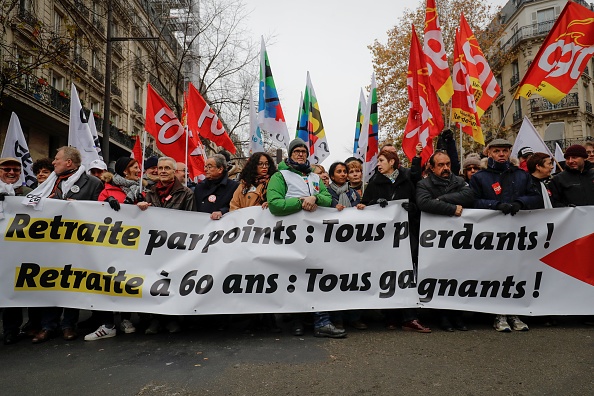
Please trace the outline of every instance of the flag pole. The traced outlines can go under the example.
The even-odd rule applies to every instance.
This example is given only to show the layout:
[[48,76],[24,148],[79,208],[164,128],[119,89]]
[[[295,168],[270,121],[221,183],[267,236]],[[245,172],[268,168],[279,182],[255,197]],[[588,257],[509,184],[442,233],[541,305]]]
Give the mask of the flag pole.
[[144,172],[144,159],[145,155],[146,139],[146,130],[143,130],[142,142],[141,153],[141,176],[139,180],[139,184],[140,190],[141,192],[143,189],[142,183]]
[[183,128],[185,128],[185,155],[184,159],[185,165],[185,182],[187,187],[188,181],[188,163],[189,163],[188,159],[188,155],[189,135],[189,130],[187,126],[187,125]]
[[459,128],[460,146],[460,159],[463,164],[464,157],[463,146],[462,142],[463,136],[462,127],[460,123],[458,124]]

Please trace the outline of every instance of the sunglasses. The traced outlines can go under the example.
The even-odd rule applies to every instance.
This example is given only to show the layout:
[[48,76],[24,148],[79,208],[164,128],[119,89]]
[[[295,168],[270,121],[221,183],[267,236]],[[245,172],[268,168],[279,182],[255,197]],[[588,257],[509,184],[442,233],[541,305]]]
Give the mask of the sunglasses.
[[465,168],[468,172],[468,170],[473,170],[477,171],[480,170],[480,167],[474,166],[469,166]]
[[10,171],[17,173],[21,172],[21,168],[19,167],[0,167],[0,169],[1,169],[6,172],[12,172]]

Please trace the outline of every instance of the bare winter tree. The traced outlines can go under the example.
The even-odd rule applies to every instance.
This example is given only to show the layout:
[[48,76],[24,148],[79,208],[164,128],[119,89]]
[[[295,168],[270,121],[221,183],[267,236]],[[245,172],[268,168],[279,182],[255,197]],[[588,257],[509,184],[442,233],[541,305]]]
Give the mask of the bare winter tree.
[[[173,34],[179,44],[175,59],[171,60],[171,75],[167,76],[161,74],[156,77],[166,87],[165,78],[171,79],[170,86],[175,87],[174,104],[177,114],[181,114],[183,104],[179,99],[188,82],[192,82],[220,118],[229,134],[239,148],[244,144],[240,132],[247,124],[249,89],[253,86],[258,48],[257,43],[250,39],[251,35],[242,24],[242,20],[247,16],[248,12],[242,0],[188,0],[181,3],[184,8],[171,8],[163,2],[157,12],[162,23],[155,22],[155,26],[160,26],[160,35],[164,36]],[[162,62],[163,58],[155,55],[154,62]],[[165,45],[166,41],[162,41],[157,45]]]

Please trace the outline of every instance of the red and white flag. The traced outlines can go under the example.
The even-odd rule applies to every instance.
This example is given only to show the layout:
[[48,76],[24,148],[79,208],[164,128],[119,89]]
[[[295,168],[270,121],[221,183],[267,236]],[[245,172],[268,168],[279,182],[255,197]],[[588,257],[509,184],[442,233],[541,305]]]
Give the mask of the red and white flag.
[[188,127],[195,135],[199,135],[210,140],[218,146],[222,147],[233,154],[236,152],[236,148],[218,117],[191,82],[188,86],[187,97],[187,123]]
[[423,150],[421,154],[422,160],[422,164],[426,162],[433,152],[433,148],[432,139],[440,133],[443,128],[444,124],[440,106],[438,101],[436,92],[431,84],[427,65],[422,50],[421,45],[413,24],[412,31],[410,54],[407,81],[407,86],[409,101],[409,113],[402,143],[403,150],[410,160],[416,155],[416,145],[420,142],[423,146]]
[[431,83],[441,100],[444,104],[448,102],[454,93],[451,75],[440,25],[435,0],[427,0],[423,50],[426,60]]

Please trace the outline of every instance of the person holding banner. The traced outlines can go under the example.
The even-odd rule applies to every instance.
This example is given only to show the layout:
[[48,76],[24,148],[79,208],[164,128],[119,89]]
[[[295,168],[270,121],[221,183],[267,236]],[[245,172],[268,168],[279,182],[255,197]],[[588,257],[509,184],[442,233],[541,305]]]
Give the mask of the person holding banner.
[[[421,170],[420,171],[422,146],[420,142],[416,147],[416,156],[413,160],[414,170],[405,168],[400,165],[399,159],[393,146],[384,147],[379,153],[377,170],[371,178],[362,198],[362,203],[366,205],[378,204],[382,207],[387,207],[388,201],[406,199],[402,206],[408,213],[410,232],[411,253],[413,258],[413,268],[416,275],[418,255],[418,243],[420,224],[420,213],[415,203],[415,184],[420,180]],[[431,329],[423,325],[418,319],[416,309],[402,309],[401,328],[406,331],[413,331],[421,333],[430,333]],[[386,310],[384,313],[386,317],[386,327],[390,330],[395,330],[397,326],[395,310]]]
[[[54,171],[48,178],[34,190],[26,196],[22,204],[36,206],[44,199],[48,198],[66,200],[78,200],[97,201],[100,193],[103,189],[103,185],[100,180],[93,176],[87,175],[83,166],[80,152],[74,147],[65,146],[58,149],[53,162]],[[41,343],[47,341],[53,336],[60,324],[64,340],[73,340],[77,338],[76,327],[79,316],[79,310],[71,308],[48,307],[43,308],[41,329],[32,340],[33,343]],[[60,322],[62,311],[64,315]]]
[[105,172],[100,176],[105,185],[104,189],[101,193],[98,200],[102,202],[108,202],[111,208],[118,212],[121,203],[134,204],[145,200],[142,194],[142,188],[140,184],[141,172],[140,167],[136,159],[129,157],[120,157],[115,164],[115,174]]
[[[308,212],[314,212],[318,206],[331,207],[332,198],[318,175],[313,170],[308,160],[309,152],[308,146],[301,138],[296,138],[289,144],[288,159],[280,163],[277,171],[271,178],[268,186],[267,197],[270,211],[273,215],[280,216],[289,215],[304,210]],[[344,338],[347,334],[344,329],[339,329],[332,323],[328,312],[315,312],[314,317],[314,337]],[[295,315],[293,325],[293,334],[297,336],[303,335],[304,331],[302,322],[299,317]]]
[[[539,191],[534,188],[530,174],[520,169],[510,162],[511,149],[513,145],[505,139],[494,139],[486,147],[488,160],[486,169],[480,171],[471,178],[470,185],[474,192],[475,202],[475,208],[482,209],[489,209],[501,211],[505,215],[509,214],[513,216],[521,210],[537,209],[542,207],[542,198]],[[493,326],[498,332],[511,332],[511,328],[517,331],[529,331],[528,326],[517,316],[496,315]]]
[[220,154],[216,154],[205,161],[205,173],[206,179],[201,183],[196,186],[194,191],[196,202],[196,209],[198,212],[209,213],[212,220],[218,220],[225,214],[229,212],[229,208],[230,202],[239,184],[235,181],[230,179],[228,175],[227,162],[224,156]]
[[[21,163],[19,159],[12,157],[0,158],[0,219],[3,219],[3,202],[6,196],[24,196],[33,190],[29,187],[18,185],[22,170]],[[4,344],[7,345],[13,344],[19,341],[21,336],[21,326],[23,321],[22,308],[4,308],[2,317],[3,323]],[[29,321],[26,327],[33,328],[40,328],[39,308],[29,308]]]
[[[452,172],[450,158],[446,152],[441,150],[437,150],[430,157],[428,161],[429,167],[429,172],[427,177],[417,183],[416,200],[419,209],[423,212],[446,216],[461,216],[464,208],[472,208],[474,204],[474,195],[472,190],[462,177],[457,176]],[[457,311],[441,310],[440,313],[441,328],[448,332],[452,332],[456,329],[463,331],[467,331],[467,327],[462,320],[462,313]]]
[[[186,186],[182,184],[176,176],[177,163],[172,157],[159,157],[157,165],[159,180],[151,189],[147,194],[144,201],[140,201],[136,204],[140,209],[144,211],[151,207],[155,207],[187,211],[195,211],[195,202],[194,193]],[[144,333],[148,335],[157,334],[163,326],[170,333],[176,333],[182,330],[178,317],[171,315],[153,315],[149,326]]]
[[364,188],[363,181],[363,169],[362,164],[360,160],[353,157],[351,157],[345,161],[347,166],[348,174],[348,179],[349,187],[353,189],[362,197]]
[[[230,203],[230,211],[234,211],[240,209],[253,206],[259,206],[263,209],[269,208],[266,195],[270,178],[277,170],[273,159],[269,154],[262,152],[256,152],[250,156],[239,176],[239,185],[236,190]],[[266,329],[276,333],[280,331],[274,314],[266,313],[264,314],[255,314],[249,315],[250,319],[246,331],[252,331],[260,329]]]

